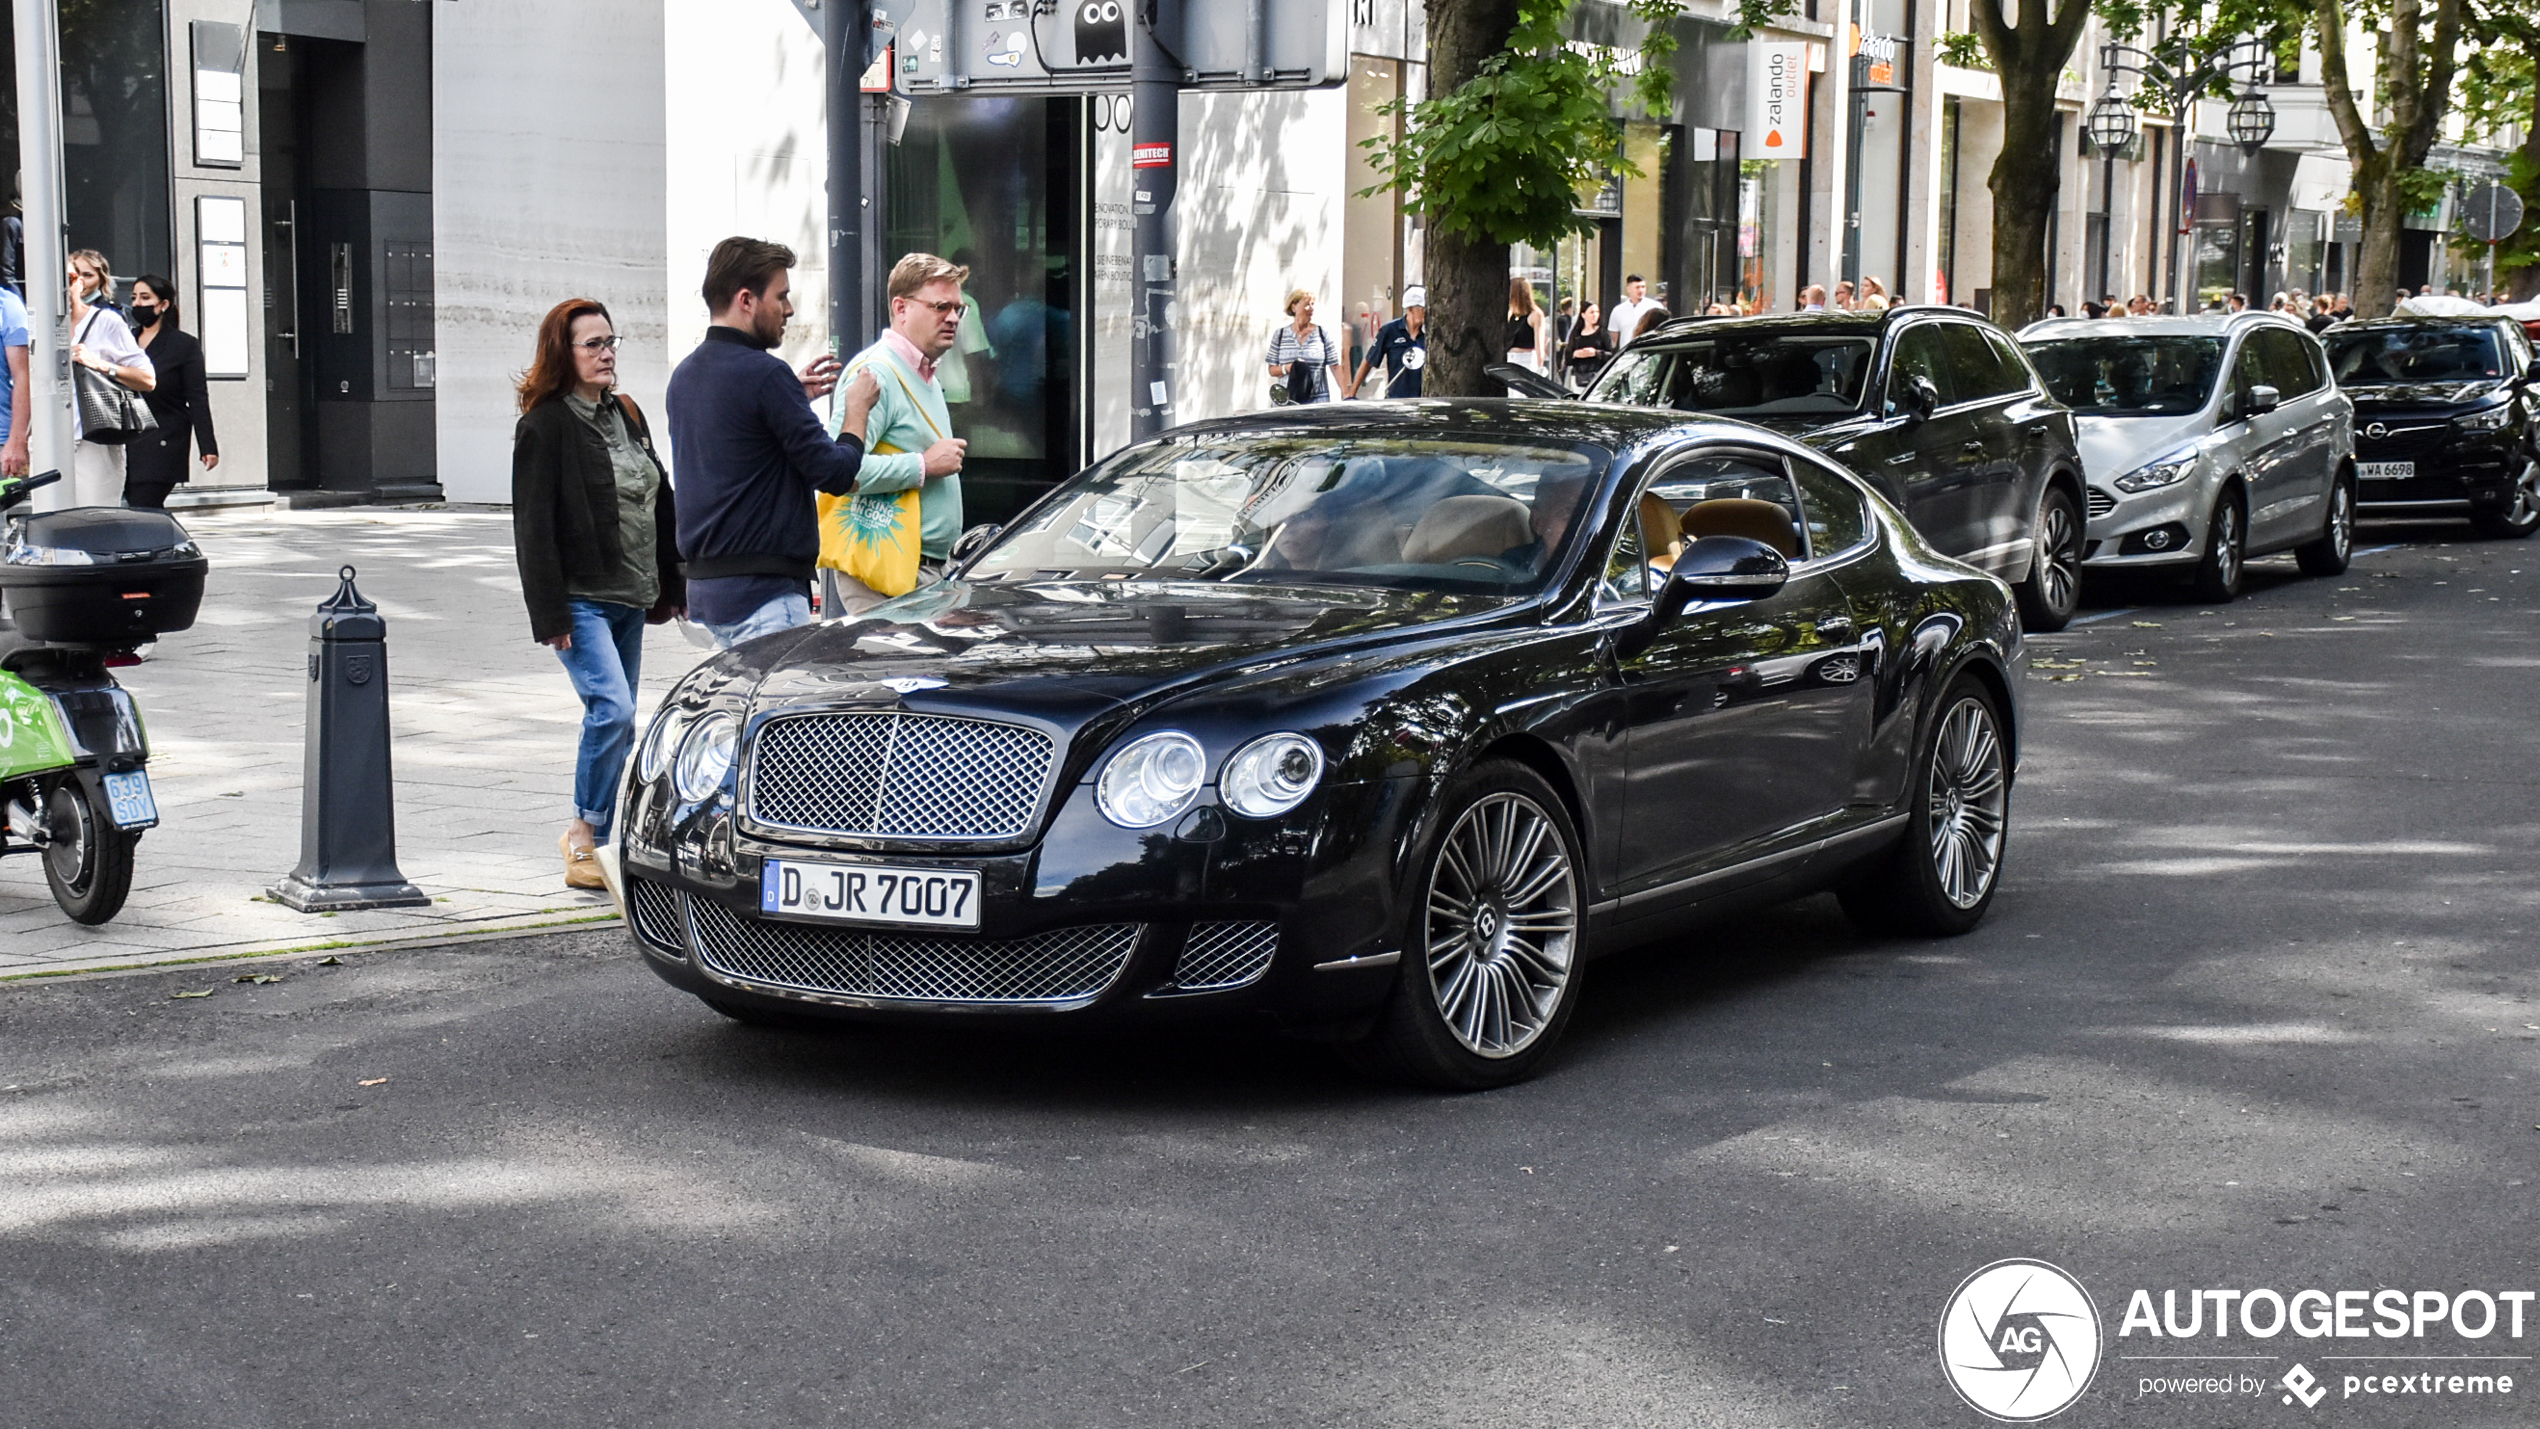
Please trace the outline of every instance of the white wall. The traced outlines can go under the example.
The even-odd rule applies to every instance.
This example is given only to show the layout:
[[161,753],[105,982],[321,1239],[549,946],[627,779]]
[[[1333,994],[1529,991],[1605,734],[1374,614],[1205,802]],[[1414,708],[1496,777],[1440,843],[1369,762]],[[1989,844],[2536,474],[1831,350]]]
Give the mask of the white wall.
[[1180,216],[1180,417],[1187,422],[1269,406],[1265,351],[1289,290],[1304,287],[1318,296],[1318,320],[1338,343],[1347,343],[1341,288],[1343,205],[1347,198],[1347,90],[1240,96],[1186,96],[1182,104],[1181,153],[1186,163],[1177,206]]
[[663,222],[664,0],[448,0],[435,6],[434,120],[439,472],[444,490],[454,502],[508,502],[514,407],[512,385],[532,357],[536,327],[544,313],[566,297],[592,297],[608,305],[626,342],[619,355],[620,380],[648,414],[657,413],[669,355]]

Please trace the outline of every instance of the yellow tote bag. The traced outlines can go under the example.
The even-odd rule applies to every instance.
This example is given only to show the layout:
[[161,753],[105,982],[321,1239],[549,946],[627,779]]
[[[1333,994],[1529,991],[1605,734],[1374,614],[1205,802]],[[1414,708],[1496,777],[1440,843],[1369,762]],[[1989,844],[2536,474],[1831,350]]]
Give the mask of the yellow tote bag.
[[[844,572],[882,596],[895,597],[915,590],[922,551],[921,490],[914,488],[905,491],[844,496],[816,495],[821,542],[818,565]],[[878,363],[899,382],[919,416],[933,429],[933,420],[895,367]],[[869,449],[872,455],[902,454],[905,449],[882,441]]]

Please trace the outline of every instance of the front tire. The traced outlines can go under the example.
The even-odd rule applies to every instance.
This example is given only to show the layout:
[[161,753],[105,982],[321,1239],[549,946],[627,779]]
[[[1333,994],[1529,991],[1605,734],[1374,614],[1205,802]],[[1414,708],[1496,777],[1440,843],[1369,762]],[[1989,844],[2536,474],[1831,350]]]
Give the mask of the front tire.
[[113,919],[127,900],[134,868],[134,849],[140,835],[119,830],[86,782],[71,776],[56,784],[46,799],[46,822],[51,841],[41,855],[47,882],[58,905],[74,921],[93,927]]
[[1431,1088],[1466,1092],[1512,1084],[1536,1073],[1559,1041],[1576,1004],[1586,913],[1586,876],[1578,837],[1558,796],[1540,775],[1520,764],[1496,760],[1478,766],[1451,783],[1409,869],[1401,964],[1389,1006],[1357,1057]]
[[2353,477],[2341,473],[2332,487],[2326,521],[2321,536],[2295,550],[2297,562],[2304,574],[2316,577],[2328,577],[2343,574],[2351,564],[2356,495]]
[[1870,931],[1923,936],[1955,936],[1970,931],[1983,920],[1994,897],[2007,838],[2009,771],[2000,713],[1993,696],[1975,679],[1962,676],[1948,688],[1920,739],[1909,797],[1907,833],[1892,852],[1856,879],[1836,890],[1847,916]]
[[2246,525],[2237,493],[2227,489],[2218,499],[2209,521],[2205,551],[2191,578],[2191,590],[2198,600],[2207,604],[2224,604],[2235,600],[2242,588],[2246,556]]
[[2081,513],[2070,493],[2060,486],[2050,487],[2040,503],[2034,530],[2034,555],[2030,576],[2015,589],[2025,630],[2047,634],[2066,628],[2079,606],[2085,528]]
[[2498,513],[2473,518],[2473,527],[2479,535],[2492,539],[2524,539],[2540,529],[2540,464],[2526,458],[2504,510]]

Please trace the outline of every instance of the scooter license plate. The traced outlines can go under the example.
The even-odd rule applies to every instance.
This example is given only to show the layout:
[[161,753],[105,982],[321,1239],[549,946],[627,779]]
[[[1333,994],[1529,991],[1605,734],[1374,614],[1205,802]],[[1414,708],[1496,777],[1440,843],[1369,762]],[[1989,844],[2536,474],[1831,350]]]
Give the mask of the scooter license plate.
[[121,773],[108,773],[102,777],[108,801],[110,817],[118,828],[127,830],[152,827],[160,820],[146,771],[137,770]]

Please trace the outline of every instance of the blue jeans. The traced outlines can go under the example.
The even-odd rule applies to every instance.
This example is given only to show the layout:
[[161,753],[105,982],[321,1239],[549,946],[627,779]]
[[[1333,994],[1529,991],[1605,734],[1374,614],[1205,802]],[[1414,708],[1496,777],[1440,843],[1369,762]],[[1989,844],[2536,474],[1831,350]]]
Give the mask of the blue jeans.
[[715,638],[719,647],[727,649],[746,640],[808,624],[812,621],[808,593],[796,591],[771,600],[740,620],[722,624],[710,624],[705,627]]
[[638,688],[646,612],[633,606],[575,599],[569,602],[573,620],[570,647],[557,653],[585,707],[573,792],[577,817],[591,826],[598,845],[610,842],[617,787],[634,739]]

